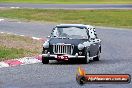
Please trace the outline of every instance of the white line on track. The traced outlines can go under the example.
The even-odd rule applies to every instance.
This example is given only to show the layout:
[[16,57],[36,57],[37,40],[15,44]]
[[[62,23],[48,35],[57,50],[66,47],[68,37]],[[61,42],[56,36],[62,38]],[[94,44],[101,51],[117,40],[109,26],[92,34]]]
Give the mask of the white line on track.
[[41,40],[43,38],[33,37],[32,38],[32,39],[37,40]]
[[4,21],[4,19],[0,19],[0,23],[2,21]]
[[9,8],[16,9],[21,8],[19,7],[11,7]]

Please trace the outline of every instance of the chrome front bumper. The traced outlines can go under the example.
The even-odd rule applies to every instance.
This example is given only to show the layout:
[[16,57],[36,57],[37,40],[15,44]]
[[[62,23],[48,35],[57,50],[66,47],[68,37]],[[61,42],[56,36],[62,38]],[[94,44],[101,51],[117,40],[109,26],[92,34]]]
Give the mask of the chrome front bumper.
[[66,55],[68,54],[62,55],[56,55],[46,54],[42,54],[43,57],[49,57],[58,59],[58,56],[63,56],[61,57],[65,56],[63,57],[67,56],[69,58],[85,58],[85,56],[73,55]]

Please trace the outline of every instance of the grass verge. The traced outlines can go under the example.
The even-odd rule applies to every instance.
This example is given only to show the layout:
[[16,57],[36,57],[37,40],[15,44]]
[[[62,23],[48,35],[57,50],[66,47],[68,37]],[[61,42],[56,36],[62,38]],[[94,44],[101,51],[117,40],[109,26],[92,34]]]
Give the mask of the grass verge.
[[40,41],[34,40],[30,38],[26,37],[24,37],[8,34],[0,34],[0,61],[6,60],[9,59],[19,58],[23,57],[32,56],[40,54],[41,50],[41,48],[42,42]]
[[49,22],[66,23],[78,23],[89,24],[99,26],[106,26],[117,27],[132,28],[132,10],[57,10],[49,9],[51,10],[41,9],[0,9],[0,17],[10,18],[23,20],[32,21],[45,21]]
[[0,2],[4,2],[15,3],[47,3],[50,4],[48,3],[53,4],[131,4],[132,2],[132,0],[0,0]]

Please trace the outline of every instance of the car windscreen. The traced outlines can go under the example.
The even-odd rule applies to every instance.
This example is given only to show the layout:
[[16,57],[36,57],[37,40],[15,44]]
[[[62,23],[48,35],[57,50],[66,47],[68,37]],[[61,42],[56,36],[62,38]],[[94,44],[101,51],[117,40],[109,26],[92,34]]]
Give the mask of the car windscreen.
[[87,32],[86,28],[82,27],[56,27],[52,34],[57,37],[63,37],[77,39],[87,39],[88,38],[87,33]]

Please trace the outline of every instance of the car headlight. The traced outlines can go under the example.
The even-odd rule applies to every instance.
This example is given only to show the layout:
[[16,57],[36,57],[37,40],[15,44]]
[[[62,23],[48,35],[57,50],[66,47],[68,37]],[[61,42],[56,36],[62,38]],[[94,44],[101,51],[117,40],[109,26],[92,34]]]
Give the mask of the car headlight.
[[79,51],[80,50],[84,49],[85,46],[83,44],[79,44],[78,47]]
[[49,48],[49,42],[45,42],[43,45],[44,48]]

